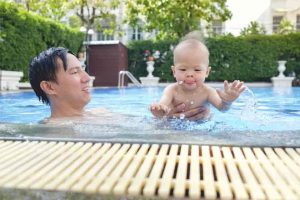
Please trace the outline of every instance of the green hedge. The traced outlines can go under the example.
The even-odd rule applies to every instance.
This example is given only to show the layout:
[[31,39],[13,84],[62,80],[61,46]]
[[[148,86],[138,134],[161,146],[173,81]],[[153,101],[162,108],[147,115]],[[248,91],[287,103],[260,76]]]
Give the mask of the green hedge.
[[84,34],[59,23],[29,13],[23,9],[18,7],[14,4],[0,1],[0,17],[1,21],[0,26],[1,31],[0,34],[0,69],[4,70],[23,71],[24,75],[23,81],[28,79],[28,65],[31,59],[43,50],[53,46],[60,46],[65,47],[76,53],[78,52],[82,44],[84,38]]
[[[287,35],[272,35],[242,36],[238,37],[228,36],[221,36],[213,38],[207,38],[206,43],[210,52],[210,64],[212,68],[211,74],[207,80],[211,81],[236,80],[234,79],[243,80],[248,82],[261,81],[270,81],[270,77],[278,75],[277,66],[277,60],[287,60],[287,66],[286,75],[293,71],[298,75],[300,74],[300,32]],[[165,59],[158,59],[155,64],[155,70],[153,74],[160,77],[163,82],[174,82],[170,67],[173,59],[172,52],[170,49],[170,45],[175,45],[179,41],[137,41],[129,44],[129,70],[137,77],[145,76],[147,74],[146,65],[144,58],[144,50],[158,50],[162,53],[167,52],[167,55]]]

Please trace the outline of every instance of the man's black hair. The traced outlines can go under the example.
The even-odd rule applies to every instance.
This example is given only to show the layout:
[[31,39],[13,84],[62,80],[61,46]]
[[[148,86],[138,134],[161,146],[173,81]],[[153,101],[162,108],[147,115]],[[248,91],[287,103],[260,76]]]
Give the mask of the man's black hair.
[[37,56],[32,59],[29,65],[29,80],[32,87],[40,101],[44,102],[42,103],[50,104],[49,100],[45,92],[41,89],[40,84],[43,81],[53,81],[57,83],[56,76],[57,70],[58,72],[59,66],[58,59],[60,59],[63,63],[63,67],[66,72],[67,68],[67,54],[70,53],[68,49],[61,47],[53,47],[42,52]]

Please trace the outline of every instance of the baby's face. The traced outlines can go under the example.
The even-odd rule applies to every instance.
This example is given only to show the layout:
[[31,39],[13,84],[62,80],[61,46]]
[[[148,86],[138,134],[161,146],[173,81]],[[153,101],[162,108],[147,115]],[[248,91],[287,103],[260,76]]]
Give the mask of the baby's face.
[[208,75],[210,69],[208,65],[209,63],[208,58],[208,54],[203,52],[199,49],[185,49],[187,50],[183,51],[176,55],[176,62],[172,68],[173,72],[173,74],[179,84],[183,86],[187,89],[194,89],[200,86],[204,83],[205,79]]

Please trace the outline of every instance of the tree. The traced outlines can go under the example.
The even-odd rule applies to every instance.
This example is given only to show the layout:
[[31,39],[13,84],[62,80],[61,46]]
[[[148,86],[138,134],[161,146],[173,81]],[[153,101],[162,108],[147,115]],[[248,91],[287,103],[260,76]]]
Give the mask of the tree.
[[255,21],[251,21],[249,25],[248,26],[248,27],[242,29],[241,33],[239,34],[244,35],[264,35],[266,34],[266,30],[264,26],[259,24],[259,23]]
[[61,21],[65,17],[68,12],[70,13],[74,12],[74,15],[69,17],[69,25],[74,28],[78,28],[82,26],[86,27],[86,36],[89,29],[93,28],[97,28],[99,31],[103,29],[102,24],[106,24],[106,30],[103,31],[108,34],[112,34],[117,28],[116,23],[116,18],[114,14],[113,15],[113,10],[120,5],[120,0],[63,0],[23,0],[21,4],[19,0],[9,0],[23,6],[27,11],[31,11],[40,15],[46,17],[53,19],[57,21]]
[[295,29],[293,25],[288,19],[284,18],[285,19],[282,19],[279,25],[279,29],[278,33],[281,34],[287,34],[291,33],[295,31]]
[[11,1],[17,3],[21,5],[28,11],[30,11],[38,14],[44,17],[50,18],[54,20],[59,21],[65,16],[68,10],[67,8],[68,4],[68,0],[26,0],[22,1],[15,0]]
[[138,20],[143,19],[145,23],[144,29],[150,32],[155,30],[158,34],[157,35],[158,38],[178,38],[193,30],[200,28],[200,21],[203,20],[209,22],[215,19],[219,19],[223,21],[228,20],[231,16],[231,12],[227,9],[225,4],[227,0],[183,0],[179,1],[173,0],[126,0],[127,7],[127,11],[126,15],[127,17],[126,21],[132,26],[138,25]]
[[[114,14],[113,15],[113,10],[117,8],[120,4],[120,0],[74,0],[70,2],[69,8],[74,10],[76,14],[80,19],[81,23],[82,24],[80,25],[85,27],[87,31],[92,28],[96,27],[99,31],[103,29],[102,24],[107,24],[105,33],[110,34],[115,31],[116,31],[116,18]],[[86,35],[87,37],[87,33],[86,31]]]

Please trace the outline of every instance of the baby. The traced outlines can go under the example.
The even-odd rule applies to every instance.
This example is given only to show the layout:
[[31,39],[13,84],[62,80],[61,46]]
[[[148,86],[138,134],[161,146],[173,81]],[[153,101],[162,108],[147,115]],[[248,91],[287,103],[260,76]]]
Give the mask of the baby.
[[[192,38],[187,38],[179,43],[174,50],[174,66],[172,66],[173,74],[177,82],[166,87],[160,100],[159,103],[154,103],[150,106],[150,110],[155,117],[159,117],[168,116],[169,111],[177,105],[181,103],[185,103],[185,109],[184,111],[198,107],[207,105],[207,103],[211,104],[219,110],[225,111],[229,109],[232,102],[238,98],[241,93],[246,89],[242,82],[236,80],[232,83],[224,82],[224,91],[217,90],[209,86],[204,83],[209,74],[211,68],[209,66],[209,52],[207,48],[200,40]],[[207,114],[204,118],[210,116],[208,111]]]

